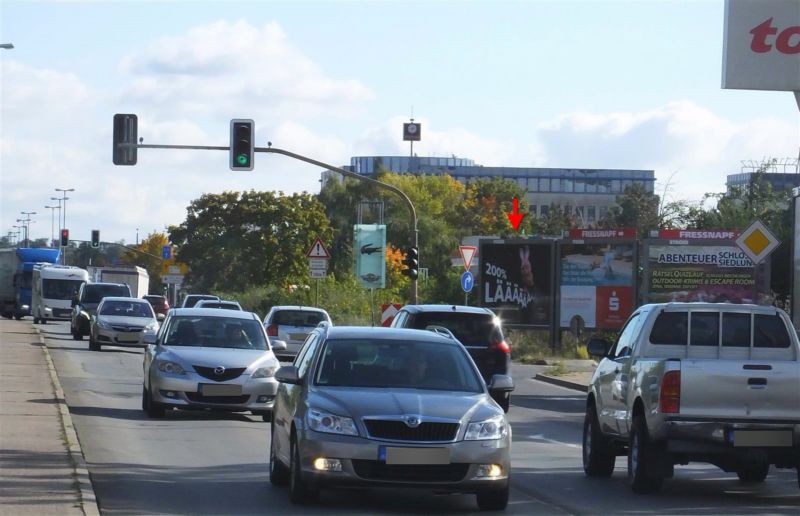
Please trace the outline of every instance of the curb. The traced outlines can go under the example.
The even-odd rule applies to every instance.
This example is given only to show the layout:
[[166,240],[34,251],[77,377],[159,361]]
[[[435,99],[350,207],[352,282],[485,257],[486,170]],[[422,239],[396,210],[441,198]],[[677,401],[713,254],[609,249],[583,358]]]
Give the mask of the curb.
[[43,337],[38,328],[34,328],[38,334],[47,363],[50,376],[58,406],[61,424],[65,434],[71,460],[74,470],[82,509],[84,514],[88,516],[99,516],[100,512],[97,503],[97,499],[91,481],[84,455],[67,406],[64,393],[57,375],[53,361]]
[[557,378],[552,376],[541,374],[536,374],[535,379],[543,382],[552,384],[558,386],[575,390],[580,391],[586,393],[589,387],[586,385]]

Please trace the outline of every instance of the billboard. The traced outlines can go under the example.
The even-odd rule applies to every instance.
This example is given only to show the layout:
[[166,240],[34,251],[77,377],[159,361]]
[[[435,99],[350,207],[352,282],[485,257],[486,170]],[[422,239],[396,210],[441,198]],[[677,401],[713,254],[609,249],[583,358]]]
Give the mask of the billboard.
[[800,330],[800,188],[796,188],[792,191],[794,196],[793,203],[793,209],[794,213],[792,238],[793,242],[793,247],[792,264],[793,262],[792,273],[793,285],[791,295],[791,299],[792,319],[796,329]]
[[481,240],[479,247],[480,264],[479,279],[480,305],[491,309],[508,325],[551,327],[553,320],[554,281],[554,242],[541,240]]
[[724,24],[722,76],[722,88],[733,89],[777,90],[796,91],[800,90],[800,3],[796,0],[726,0]]
[[560,280],[559,295],[559,317],[560,327],[564,328],[576,326],[591,329],[620,329],[635,307],[635,290],[637,259],[637,245],[635,240],[601,240],[564,240],[559,246],[559,276]]
[[379,224],[356,224],[354,228],[354,247],[353,254],[355,258],[355,271],[358,283],[364,288],[372,289],[385,287],[386,256],[386,226]]

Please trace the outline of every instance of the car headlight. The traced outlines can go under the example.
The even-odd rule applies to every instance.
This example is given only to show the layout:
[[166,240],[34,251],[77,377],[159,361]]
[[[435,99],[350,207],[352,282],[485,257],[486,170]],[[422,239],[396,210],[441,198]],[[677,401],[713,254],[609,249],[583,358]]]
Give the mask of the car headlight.
[[97,322],[97,326],[103,329],[107,330],[111,330],[112,328],[110,324],[108,322],[101,320],[98,319]]
[[146,333],[157,333],[157,332],[159,328],[158,322],[154,321],[144,327],[143,330]]
[[339,416],[318,410],[311,409],[307,414],[307,421],[310,428],[315,431],[327,433],[358,436],[358,432],[353,419],[351,418]]
[[158,361],[158,370],[165,373],[181,375],[186,373],[181,365],[175,362],[174,361],[163,361]]
[[251,376],[251,378],[264,378],[273,377],[278,369],[278,365],[269,365],[271,366],[262,367],[256,370]]
[[494,440],[503,438],[508,435],[508,424],[502,414],[481,422],[475,422],[468,425],[464,440]]

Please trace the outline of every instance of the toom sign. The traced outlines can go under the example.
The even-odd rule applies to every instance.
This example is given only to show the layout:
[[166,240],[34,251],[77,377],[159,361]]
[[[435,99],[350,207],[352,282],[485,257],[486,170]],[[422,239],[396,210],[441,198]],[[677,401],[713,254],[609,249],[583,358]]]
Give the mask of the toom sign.
[[726,0],[725,6],[722,87],[728,89],[746,89],[796,91],[800,90],[800,1],[794,0]]

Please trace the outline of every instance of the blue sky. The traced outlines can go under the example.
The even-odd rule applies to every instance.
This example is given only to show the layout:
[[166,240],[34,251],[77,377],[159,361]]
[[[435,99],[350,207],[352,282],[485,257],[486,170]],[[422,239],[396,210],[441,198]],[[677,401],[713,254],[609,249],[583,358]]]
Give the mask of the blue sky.
[[113,167],[110,158],[112,115],[118,112],[137,112],[145,143],[227,145],[229,118],[254,118],[258,140],[339,165],[354,155],[406,154],[409,148],[401,140],[401,123],[412,114],[423,123],[423,141],[414,148],[419,155],[467,156],[484,165],[651,169],[672,198],[699,199],[703,192],[724,190],[725,175],[739,171],[741,160],[796,157],[800,131],[797,107],[791,93],[720,89],[724,1],[534,2],[19,2],[4,0],[0,5],[0,38],[17,48],[1,51],[0,146],[0,232],[8,232],[21,211],[38,211],[31,237],[50,237],[50,212],[44,208],[56,188],[76,187],[68,203],[67,223],[76,239],[98,227],[104,240],[134,240],[137,226],[141,235],[183,221],[187,204],[205,192],[248,189],[318,192],[319,170],[283,157],[257,155],[252,173],[231,173],[225,152],[140,151],[137,167]]

